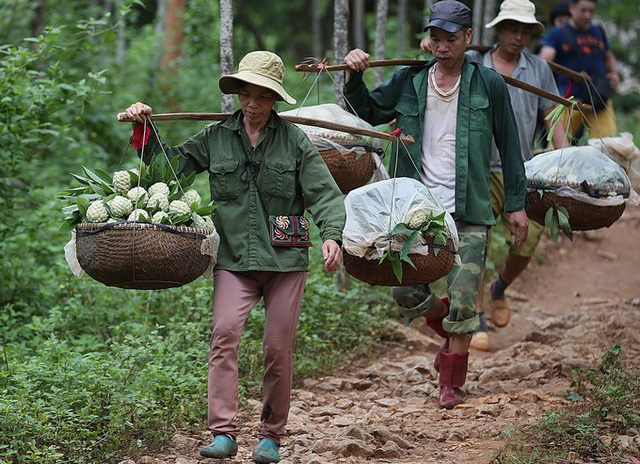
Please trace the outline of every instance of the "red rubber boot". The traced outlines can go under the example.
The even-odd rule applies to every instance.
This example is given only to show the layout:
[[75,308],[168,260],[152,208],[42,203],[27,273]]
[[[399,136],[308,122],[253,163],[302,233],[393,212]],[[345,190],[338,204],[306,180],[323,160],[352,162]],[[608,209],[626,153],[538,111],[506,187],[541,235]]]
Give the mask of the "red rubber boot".
[[[427,326],[428,326],[432,329],[439,335],[445,339],[445,341],[436,355],[434,362],[434,368],[439,372],[440,364],[440,353],[444,350],[448,350],[449,342],[449,333],[444,330],[442,326],[442,321],[446,316],[446,314],[443,318],[434,320],[430,320],[425,317]],[[440,299],[443,302],[447,309],[449,309],[450,305],[449,299],[446,297]]]
[[463,394],[461,388],[466,381],[469,353],[451,353],[447,350],[443,350],[440,354],[440,363],[439,380],[440,390],[438,403],[442,408],[451,409],[464,402]]

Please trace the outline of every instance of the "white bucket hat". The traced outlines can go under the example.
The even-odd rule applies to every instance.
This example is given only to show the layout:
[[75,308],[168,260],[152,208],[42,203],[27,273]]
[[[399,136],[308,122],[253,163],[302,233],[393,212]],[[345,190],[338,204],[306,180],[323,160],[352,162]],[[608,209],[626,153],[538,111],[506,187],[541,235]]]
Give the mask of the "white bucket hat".
[[487,28],[491,28],[503,21],[510,20],[526,24],[530,24],[534,26],[533,32],[539,35],[543,35],[545,30],[544,25],[536,19],[535,15],[536,9],[534,4],[528,0],[506,0],[501,3],[499,13],[495,19],[484,26]]
[[241,86],[241,82],[255,85],[267,88],[273,91],[279,96],[278,100],[282,100],[289,104],[296,104],[296,100],[289,95],[284,89],[282,85],[284,74],[284,65],[280,57],[272,52],[264,51],[255,51],[249,53],[243,57],[239,64],[238,73],[220,77],[218,82],[220,90],[226,94],[237,94]]

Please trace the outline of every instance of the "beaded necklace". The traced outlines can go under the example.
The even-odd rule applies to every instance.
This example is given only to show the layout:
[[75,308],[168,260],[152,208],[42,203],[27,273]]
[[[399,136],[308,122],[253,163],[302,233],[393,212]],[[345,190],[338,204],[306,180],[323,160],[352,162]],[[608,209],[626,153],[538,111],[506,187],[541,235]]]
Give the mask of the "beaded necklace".
[[440,89],[437,84],[435,76],[435,70],[437,65],[434,65],[430,70],[431,81],[433,88],[440,96],[444,97],[448,97],[457,91],[460,85],[461,81],[461,74],[459,75],[457,80],[451,90],[445,92]]

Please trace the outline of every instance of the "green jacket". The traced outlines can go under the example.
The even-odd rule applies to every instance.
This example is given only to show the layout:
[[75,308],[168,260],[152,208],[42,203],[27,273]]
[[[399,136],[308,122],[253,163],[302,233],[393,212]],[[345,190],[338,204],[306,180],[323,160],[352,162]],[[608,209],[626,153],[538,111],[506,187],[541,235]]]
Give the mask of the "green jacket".
[[[211,197],[218,206],[214,213],[214,223],[221,239],[216,268],[233,271],[303,271],[308,269],[308,250],[304,248],[271,246],[266,209],[269,214],[286,215],[301,215],[308,209],[319,229],[322,241],[333,239],[340,245],[345,219],[343,197],[318,151],[301,130],[273,112],[256,146],[252,149],[244,127],[242,111],[238,110],[226,121],[209,125],[179,146],[165,148],[170,156],[181,154],[180,173],[209,171]],[[246,163],[245,146],[250,161],[257,164],[257,184],[260,191],[259,196]],[[158,153],[162,151],[153,133],[145,152]]]
[[[525,206],[526,190],[526,181],[517,128],[506,85],[498,73],[465,57],[459,91],[456,134],[456,188],[455,219],[476,224],[493,225],[495,221],[491,208],[489,191],[492,136],[494,137],[501,157],[505,182],[505,210],[509,212],[523,210]],[[355,73],[350,81],[345,84],[344,93],[358,115],[373,125],[388,123],[395,118],[397,127],[401,128],[402,133],[414,137],[416,143],[408,148],[413,164],[400,146],[396,176],[409,177],[419,180],[422,158],[422,137],[427,97],[428,69],[435,64],[435,59],[425,65],[406,67],[395,72],[392,77],[370,93],[362,79],[362,73]],[[395,171],[395,158],[391,158],[390,173]]]

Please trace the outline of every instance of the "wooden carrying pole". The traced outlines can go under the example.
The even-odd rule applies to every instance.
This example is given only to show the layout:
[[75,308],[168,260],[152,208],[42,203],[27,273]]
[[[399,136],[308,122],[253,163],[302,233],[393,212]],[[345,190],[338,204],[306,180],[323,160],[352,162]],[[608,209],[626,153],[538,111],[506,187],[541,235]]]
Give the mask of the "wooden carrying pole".
[[[571,79],[576,82],[584,82],[586,78],[586,81],[591,81],[590,76],[584,72],[579,73],[573,70],[554,62],[549,61],[548,64],[553,71],[559,74],[561,74]],[[485,53],[494,47],[483,45],[468,45],[466,50],[471,50],[478,51],[481,53]]]
[[[400,135],[399,137],[382,132],[355,127],[318,119],[280,114],[280,117],[293,123],[298,124],[317,127],[359,135],[367,136],[386,140],[397,141],[398,139],[406,145],[412,145],[416,142],[413,137],[409,135]],[[224,121],[230,117],[231,113],[165,113],[163,114],[153,114],[150,118],[154,121],[187,120],[208,121]],[[124,119],[120,122],[133,122],[133,119]]]
[[[592,111],[592,106],[581,103],[572,102],[560,96],[514,78],[505,74],[499,73],[508,84],[522,89],[563,105],[570,108],[576,103],[583,111],[588,112]],[[394,60],[376,60],[368,62],[369,67],[394,66],[410,65],[417,66],[426,64],[429,61],[421,60],[398,59]],[[325,66],[312,65],[308,64],[299,64],[295,66],[295,70],[301,72],[338,71],[350,69],[346,64]]]

